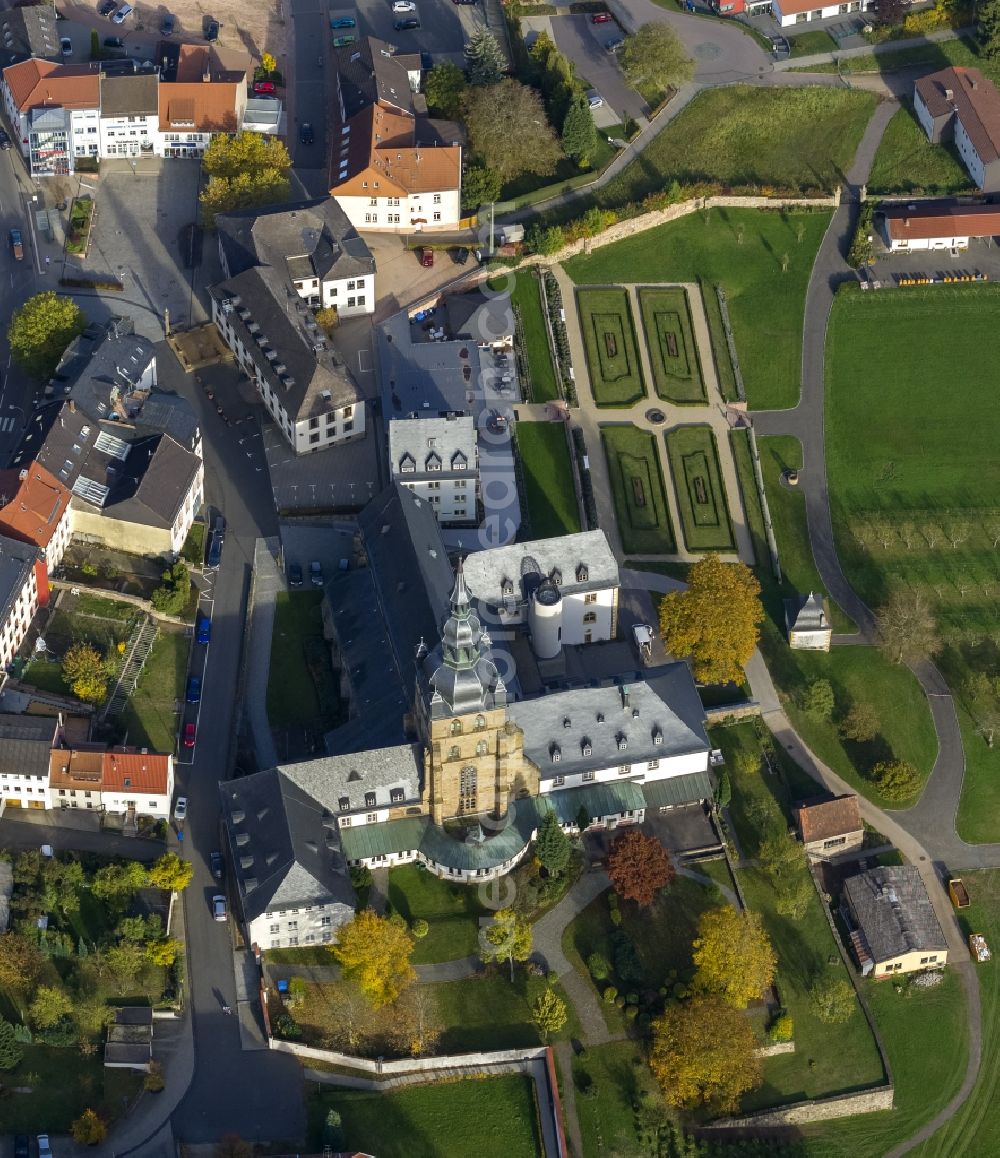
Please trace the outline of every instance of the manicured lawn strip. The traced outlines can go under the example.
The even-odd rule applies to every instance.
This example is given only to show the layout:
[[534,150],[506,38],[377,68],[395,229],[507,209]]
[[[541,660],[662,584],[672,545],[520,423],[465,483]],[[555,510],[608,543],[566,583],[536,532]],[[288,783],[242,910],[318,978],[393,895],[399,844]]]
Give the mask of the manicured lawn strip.
[[453,960],[475,954],[478,945],[479,917],[486,912],[479,903],[477,890],[466,885],[450,883],[412,865],[393,868],[389,875],[388,900],[394,910],[411,923],[419,918],[429,922],[428,936],[417,940],[411,960],[416,964]]
[[[869,606],[877,607],[895,585],[920,587],[934,605],[944,635],[992,631],[1000,608],[1000,564],[992,535],[993,511],[1000,519],[1000,460],[994,451],[1000,436],[1000,414],[985,402],[983,391],[1000,357],[1000,328],[993,324],[1000,301],[1000,286],[988,285],[919,289],[891,295],[838,294],[831,316],[827,342],[826,433],[827,466],[838,551],[846,573]],[[946,534],[953,525],[965,523],[965,532],[954,547]],[[892,531],[885,545],[873,534],[885,522]],[[900,531],[911,535],[909,548]]]
[[711,340],[714,364],[721,394],[726,401],[738,401],[738,395],[735,375],[727,343],[720,305],[715,286],[702,281],[701,286],[702,297]]
[[267,962],[276,965],[291,965],[330,966],[335,964],[328,946],[313,945],[296,947],[271,949],[266,950],[265,955]]
[[316,726],[323,723],[323,712],[319,694],[306,658],[311,651],[323,650],[325,662],[322,675],[325,680],[324,697],[328,703],[336,703],[338,696],[323,635],[321,611],[322,593],[318,591],[279,592],[276,597],[274,629],[272,640],[267,699],[268,716],[272,727]]
[[559,395],[552,359],[541,298],[539,280],[533,269],[518,271],[512,275],[513,287],[511,294],[512,303],[518,310],[521,320],[530,375],[530,399],[535,402],[544,402],[557,399]]
[[638,345],[628,294],[623,290],[615,288],[587,288],[578,290],[576,294],[592,392],[595,404],[600,407],[621,408],[630,406],[644,397],[646,392],[639,358]]
[[[798,439],[786,435],[758,438],[758,450],[783,579],[780,587],[771,580],[769,610],[780,629],[784,630],[784,599],[813,592],[827,592],[816,567],[809,538],[804,496],[801,492],[781,485],[781,473],[787,469],[803,470],[802,449]],[[833,600],[829,600],[832,623],[836,632],[851,633],[856,632],[856,625]],[[769,555],[757,559],[759,570],[766,567],[770,578]]]
[[89,616],[128,623],[139,615],[139,610],[133,604],[85,592],[74,601],[74,615],[82,617]]
[[[625,551],[637,554],[668,554],[674,552],[675,542],[669,516],[654,435],[630,425],[609,425],[601,427],[602,439],[607,459],[620,536]],[[637,505],[640,497],[643,505]]]
[[524,482],[528,516],[533,538],[555,537],[580,531],[579,513],[566,432],[563,423],[532,422],[518,422],[515,431]]
[[766,539],[763,513],[753,469],[749,430],[732,430],[729,434],[747,524],[753,546],[757,572],[763,582],[765,577],[771,577],[770,556]]
[[[937,70],[951,65],[979,68],[993,83],[1000,83],[1000,64],[986,56],[980,55],[974,40],[964,38],[946,40],[929,44],[899,49],[890,53],[864,55],[841,59],[840,71],[844,73],[887,72],[920,64],[933,65]],[[836,71],[836,65],[824,66],[817,69]]]
[[[426,986],[436,1004],[438,1023],[444,1028],[437,1052],[450,1053],[526,1048],[540,1044],[539,1034],[532,1020],[532,1006],[549,984],[544,978],[526,976],[522,970],[516,970],[513,985],[507,972],[475,976],[459,981],[437,983]],[[571,1005],[567,1002],[571,1017],[555,1038],[562,1041],[579,1035],[579,1024]],[[562,989],[556,982],[554,988],[565,999]]]
[[[576,1086],[575,1101],[584,1147],[583,1158],[602,1158],[615,1153],[639,1153],[636,1126],[636,1107],[647,1099],[655,1103],[659,1100],[659,1089],[647,1065],[643,1047],[640,1043],[624,1041],[589,1047],[583,1057],[574,1057],[572,1079]],[[583,1092],[588,1087],[597,1091],[593,1097]]]
[[968,176],[952,144],[931,144],[916,118],[910,101],[906,103],[892,118],[884,134],[876,154],[868,184],[869,191],[874,194],[921,193],[943,195],[974,192],[975,185]]
[[687,291],[679,287],[643,288],[638,291],[642,324],[654,380],[654,389],[659,397],[679,405],[703,405],[708,401],[700,365],[700,356],[694,336]]
[[458,1152],[484,1158],[533,1158],[542,1151],[533,1083],[528,1076],[510,1075],[487,1079],[473,1079],[407,1087],[380,1093],[328,1088],[309,1097],[308,1114],[312,1150],[321,1149],[322,1129],[327,1112],[333,1107],[341,1116],[344,1135],[350,1150],[370,1152],[384,1158],[450,1158]]
[[666,447],[686,546],[691,553],[713,551],[727,552],[736,550],[725,488],[720,469],[716,441],[711,427],[699,424],[679,427],[666,433]]
[[792,58],[833,52],[837,50],[838,44],[826,30],[815,30],[798,34],[789,35],[790,55]]
[[684,562],[648,562],[635,559],[625,559],[625,566],[636,571],[646,571],[674,578],[686,583],[691,564]]
[[[985,843],[1000,840],[1000,745],[989,746],[985,737],[978,729],[974,713],[975,705],[969,703],[963,685],[971,671],[960,647],[950,647],[935,658],[954,696],[954,702],[961,730],[965,762],[965,771],[955,828],[961,838],[970,843]],[[976,669],[983,670],[981,661]]]
[[[827,212],[781,214],[767,211],[712,209],[709,214],[696,213],[566,262],[566,271],[577,284],[639,282],[645,283],[702,281],[706,286],[723,285],[749,405],[753,409],[792,407],[798,402],[801,371],[801,339],[805,294],[814,258],[830,219]],[[786,272],[782,273],[781,260],[787,253],[789,260]]]
[[861,137],[876,105],[875,94],[827,87],[761,89],[738,85],[703,91],[655,137],[642,154],[596,194],[600,204],[609,207],[635,202],[676,182],[683,186],[710,182],[738,188],[770,187],[787,191],[832,191],[852,163]]
[[161,752],[172,752],[175,746],[177,731],[177,705],[183,701],[190,645],[190,640],[182,631],[168,630],[162,627],[148,656],[135,692],[129,700],[121,719],[122,726],[126,729],[129,744],[144,747]]
[[41,658],[32,658],[25,668],[21,678],[24,683],[41,691],[59,695],[72,696],[72,692],[62,675],[61,663],[53,659]]

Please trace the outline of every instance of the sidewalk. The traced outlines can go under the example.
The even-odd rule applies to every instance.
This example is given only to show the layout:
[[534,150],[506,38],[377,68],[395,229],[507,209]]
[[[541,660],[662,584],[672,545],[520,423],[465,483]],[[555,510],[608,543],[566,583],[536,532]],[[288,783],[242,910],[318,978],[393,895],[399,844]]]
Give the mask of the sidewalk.
[[972,26],[958,30],[946,29],[930,33],[925,36],[906,39],[892,40],[877,44],[839,50],[835,52],[815,54],[776,61],[773,66],[775,72],[788,71],[792,69],[807,69],[815,65],[835,63],[839,60],[872,56],[889,56],[902,51],[960,38],[973,38],[977,32]]

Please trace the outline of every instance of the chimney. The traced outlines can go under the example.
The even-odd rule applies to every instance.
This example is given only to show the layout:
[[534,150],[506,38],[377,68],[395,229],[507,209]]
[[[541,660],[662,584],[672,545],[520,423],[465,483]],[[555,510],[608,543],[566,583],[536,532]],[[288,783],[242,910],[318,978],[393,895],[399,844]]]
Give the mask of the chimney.
[[206,62],[202,78],[203,83],[210,83],[212,78],[209,65],[207,61]]
[[945,99],[948,101],[952,101],[954,97],[953,89],[949,88],[945,88],[944,93]]
[[75,400],[71,398],[68,402],[68,408],[71,413],[76,413],[76,405]]

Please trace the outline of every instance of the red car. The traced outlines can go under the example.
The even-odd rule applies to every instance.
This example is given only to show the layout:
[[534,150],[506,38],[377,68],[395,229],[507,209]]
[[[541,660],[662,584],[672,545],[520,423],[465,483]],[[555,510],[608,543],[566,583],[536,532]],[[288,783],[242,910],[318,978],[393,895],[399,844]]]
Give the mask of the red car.
[[591,23],[598,24],[610,22],[612,18],[610,13],[606,11],[602,12],[598,12],[591,15]]
[[273,94],[276,90],[276,85],[270,81],[256,81],[253,85],[253,92],[256,94]]
[[183,741],[185,747],[192,748],[195,746],[196,736],[196,724],[192,722],[185,725]]
[[422,266],[428,268],[433,267],[434,263],[434,253],[433,249],[424,247],[420,252],[420,260]]

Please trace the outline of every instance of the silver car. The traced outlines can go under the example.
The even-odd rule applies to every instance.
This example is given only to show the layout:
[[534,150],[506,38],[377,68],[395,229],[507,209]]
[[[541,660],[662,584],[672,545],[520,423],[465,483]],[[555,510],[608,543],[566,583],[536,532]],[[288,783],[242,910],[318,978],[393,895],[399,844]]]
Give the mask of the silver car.
[[226,922],[228,918],[227,904],[225,896],[221,894],[217,894],[212,897],[212,903],[213,919],[218,922]]

